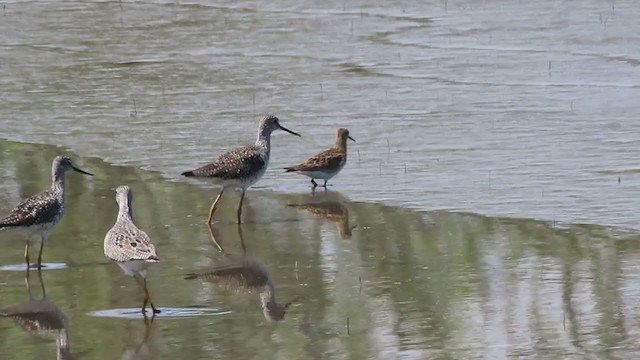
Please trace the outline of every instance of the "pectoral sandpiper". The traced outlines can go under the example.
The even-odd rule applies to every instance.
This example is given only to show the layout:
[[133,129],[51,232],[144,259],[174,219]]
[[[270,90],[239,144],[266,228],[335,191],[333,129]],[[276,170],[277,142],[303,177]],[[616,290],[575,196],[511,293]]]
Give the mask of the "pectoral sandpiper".
[[339,173],[346,163],[347,159],[347,139],[355,141],[349,134],[348,128],[338,128],[335,143],[333,147],[310,158],[303,163],[294,166],[283,168],[288,172],[297,172],[310,177],[314,189],[318,186],[314,179],[324,179],[324,186],[326,189],[327,181]]

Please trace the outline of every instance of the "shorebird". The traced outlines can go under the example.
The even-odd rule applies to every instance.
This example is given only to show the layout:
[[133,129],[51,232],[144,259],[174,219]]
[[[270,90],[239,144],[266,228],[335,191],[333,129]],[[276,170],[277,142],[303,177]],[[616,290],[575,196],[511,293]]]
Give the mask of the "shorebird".
[[212,204],[207,222],[210,224],[218,203],[227,187],[241,188],[242,192],[237,212],[238,224],[241,220],[242,206],[246,190],[260,179],[264,174],[268,165],[270,154],[270,137],[272,132],[279,129],[294,135],[302,136],[280,125],[277,117],[273,115],[266,115],[260,121],[257,139],[255,145],[236,148],[221,155],[211,163],[191,171],[182,172],[182,175],[188,177],[211,178],[215,184],[223,186]]
[[146,280],[147,269],[151,264],[159,262],[159,258],[156,251],[147,234],[136,226],[133,221],[132,208],[132,194],[129,186],[119,186],[116,190],[116,200],[119,206],[118,216],[114,225],[107,233],[104,240],[104,253],[107,258],[116,262],[125,273],[127,275],[131,276],[143,287],[144,293],[144,299],[141,311],[146,315],[146,306],[148,302],[152,309],[153,314],[160,313],[160,310],[156,309],[150,298]]
[[314,189],[318,186],[315,179],[324,179],[323,187],[326,187],[327,181],[339,173],[346,163],[347,159],[347,139],[355,141],[349,134],[348,128],[338,128],[334,146],[327,150],[315,155],[303,163],[289,167],[283,168],[288,172],[297,172],[310,177]]
[[280,304],[276,302],[273,280],[270,272],[262,261],[254,256],[244,254],[232,264],[214,267],[198,272],[192,273],[185,275],[185,279],[200,279],[204,281],[212,283],[222,288],[238,293],[259,294],[261,300],[263,312],[266,319],[272,321],[278,321],[283,319],[289,306],[293,303],[301,299],[301,297],[297,297],[285,304]]
[[64,213],[65,187],[65,173],[69,170],[92,176],[92,174],[75,167],[70,158],[63,156],[58,156],[54,158],[52,165],[52,184],[50,189],[32,196],[19,203],[4,219],[0,220],[0,230],[11,230],[26,233],[27,238],[24,255],[27,266],[27,269],[30,265],[29,254],[29,246],[31,235],[40,235],[41,241],[38,258],[37,267],[41,269],[43,247],[48,238],[48,233],[60,220]]
[[0,317],[11,318],[19,326],[31,335],[39,338],[56,341],[57,355],[58,360],[69,360],[77,358],[71,353],[68,332],[68,320],[65,314],[56,304],[46,297],[46,295],[40,271],[38,271],[42,292],[42,298],[37,300],[32,297],[29,279],[29,272],[27,269],[26,283],[29,296],[28,301],[12,307],[0,309]]

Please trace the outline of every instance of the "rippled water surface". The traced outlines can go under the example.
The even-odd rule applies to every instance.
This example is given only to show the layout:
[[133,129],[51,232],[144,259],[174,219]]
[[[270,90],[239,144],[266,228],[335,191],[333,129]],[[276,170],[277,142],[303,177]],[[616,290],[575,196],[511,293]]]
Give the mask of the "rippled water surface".
[[[306,359],[637,358],[640,302],[637,193],[640,186],[640,125],[637,108],[640,97],[640,6],[633,1],[407,1],[403,2],[249,1],[2,1],[0,5],[0,138],[0,192],[0,212],[7,213],[20,199],[49,187],[51,158],[66,152],[96,177],[69,174],[66,214],[45,248],[46,270],[29,272],[30,299],[21,262],[24,240],[19,234],[0,234],[0,310],[23,304],[49,309],[47,316],[66,326],[46,340],[36,338],[8,319],[0,319],[0,359],[53,358],[57,347],[82,359],[150,358],[169,359]],[[246,196],[243,226],[234,224],[238,193],[226,194],[212,231],[221,254],[204,222],[216,188],[204,182],[186,180],[178,175],[235,146],[253,142],[260,113],[276,113],[284,126],[303,134],[302,138],[274,132],[270,170]],[[116,217],[114,188],[123,183],[133,187],[136,222],[157,244],[162,260],[148,275],[152,296],[164,313],[149,322],[135,311],[143,299],[140,288],[102,255],[102,240]],[[268,270],[279,304],[298,298],[279,322],[262,312],[259,295],[238,293],[198,279],[184,280],[186,274],[254,258]],[[337,127],[347,127],[357,142],[349,144],[349,163],[326,191],[311,192],[307,178],[280,170],[332,145]]]
[[[81,167],[96,174],[92,179],[75,173],[68,174],[66,215],[51,235],[44,252],[45,268],[41,275],[47,297],[66,318],[66,325],[43,342],[10,320],[0,318],[0,359],[52,358],[57,346],[83,359],[149,358],[170,359],[219,359],[417,358],[634,358],[640,354],[636,340],[639,331],[640,289],[637,285],[640,242],[637,234],[602,226],[586,225],[559,226],[555,223],[440,211],[419,212],[378,204],[351,201],[346,193],[333,190],[284,194],[265,191],[250,191],[246,199],[243,225],[235,224],[235,207],[240,196],[232,191],[224,198],[211,233],[204,223],[213,192],[191,183],[165,181],[159,175],[135,168],[111,166],[99,160],[72,155]],[[102,255],[103,236],[114,223],[117,210],[113,188],[120,184],[130,184],[134,193],[134,214],[137,225],[146,230],[157,247],[162,261],[150,269],[149,282],[154,303],[163,311],[152,321],[146,321],[136,309],[142,305],[142,290]],[[48,187],[50,155],[63,150],[46,146],[0,142],[0,203],[4,212],[21,198]],[[204,273],[215,266],[235,264],[245,256],[258,260],[275,286],[275,300],[282,305],[295,299],[283,318],[263,313],[258,294],[239,293],[199,279],[185,280],[187,273]],[[3,233],[0,257],[0,316],[6,309],[42,299],[42,292],[36,270],[30,271],[31,302],[22,264],[24,238],[14,233]],[[44,319],[57,319],[49,312],[36,308]]]
[[279,173],[279,168],[302,160],[332,143],[336,127],[347,126],[358,142],[350,148],[350,164],[333,184],[359,201],[377,201],[424,210],[456,210],[503,216],[610,225],[638,228],[640,217],[634,209],[638,175],[640,121],[636,121],[640,71],[640,8],[635,1],[466,1],[342,2],[278,0],[269,2],[241,1],[216,2],[196,1],[80,1],[4,2],[0,24],[0,85],[2,97],[0,136],[14,140],[56,144],[115,163],[155,170],[176,181],[180,172],[207,161],[227,148],[254,141],[258,115],[269,111],[279,116],[284,125],[303,134],[303,140],[279,134],[275,137],[271,171],[258,186],[294,193],[307,189],[307,179]]

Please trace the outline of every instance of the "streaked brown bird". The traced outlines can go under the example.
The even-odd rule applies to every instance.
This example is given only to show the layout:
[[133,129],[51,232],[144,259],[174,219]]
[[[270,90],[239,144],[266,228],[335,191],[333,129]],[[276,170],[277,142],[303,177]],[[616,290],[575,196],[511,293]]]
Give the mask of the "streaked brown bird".
[[315,179],[323,179],[325,184],[321,185],[326,188],[327,181],[339,173],[347,162],[347,139],[355,141],[349,134],[349,130],[345,128],[339,128],[336,135],[335,144],[329,149],[313,156],[303,163],[289,167],[283,168],[288,172],[296,172],[310,177],[314,189],[318,186]]

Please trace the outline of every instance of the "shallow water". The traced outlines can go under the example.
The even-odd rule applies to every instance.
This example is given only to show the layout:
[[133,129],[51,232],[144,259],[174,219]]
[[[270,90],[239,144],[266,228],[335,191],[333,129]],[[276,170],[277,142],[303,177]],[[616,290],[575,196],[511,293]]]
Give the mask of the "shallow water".
[[[212,191],[186,182],[167,182],[157,174],[130,167],[111,166],[97,159],[72,155],[79,165],[97,176],[91,178],[69,173],[66,213],[45,246],[44,263],[66,263],[64,269],[44,269],[41,274],[48,298],[67,315],[70,351],[82,359],[126,358],[138,351],[157,359],[232,359],[401,358],[634,358],[640,354],[635,337],[640,331],[640,294],[636,282],[640,269],[640,242],[637,235],[613,228],[589,225],[560,225],[550,222],[490,217],[475,214],[441,211],[419,212],[378,204],[351,201],[346,193],[331,190],[290,194],[259,190],[248,192],[241,228],[234,223],[238,194],[231,191],[222,203],[212,234],[225,253],[217,251],[205,222]],[[134,218],[157,246],[162,262],[150,269],[149,282],[153,301],[163,312],[149,323],[135,309],[142,304],[142,292],[133,280],[103,257],[102,237],[114,222],[117,210],[114,187],[129,183],[134,193]],[[189,273],[232,262],[244,252],[261,260],[271,273],[277,301],[283,303],[302,295],[303,299],[291,305],[282,321],[270,321],[264,316],[257,294],[236,293],[203,281],[183,279]],[[48,157],[62,149],[0,141],[0,202],[4,213],[19,199],[49,186]],[[3,359],[51,358],[56,351],[55,342],[38,340],[7,319],[0,319],[0,353]],[[0,309],[28,301],[24,271],[0,271]],[[24,237],[3,233],[0,264],[20,266]],[[29,271],[33,297],[41,295],[36,271]]]
[[468,1],[340,2],[279,0],[270,2],[240,1],[147,1],[133,2],[64,1],[5,2],[0,23],[1,136],[13,140],[61,145],[84,155],[161,172],[167,179],[181,181],[179,173],[208,161],[225,149],[253,141],[259,113],[272,112],[280,117],[284,125],[303,134],[302,140],[285,134],[276,134],[270,171],[258,185],[281,192],[299,193],[308,189],[308,179],[279,171],[331,145],[336,127],[347,126],[358,143],[350,145],[349,165],[332,183],[357,201],[377,201],[422,210],[456,210],[498,216],[623,226],[638,229],[640,213],[636,212],[636,189],[640,184],[637,108],[640,88],[635,80],[640,77],[640,10],[635,1]]
[[[66,214],[45,248],[42,278],[47,296],[68,318],[69,347],[80,359],[143,358],[176,359],[306,359],[637,358],[640,308],[637,190],[640,183],[637,108],[640,55],[640,9],[634,1],[411,1],[374,4],[370,2],[271,1],[180,2],[151,0],[138,2],[42,1],[0,2],[0,139],[0,168],[0,214],[9,211],[20,199],[49,187],[51,158],[67,152],[96,177],[69,174]],[[274,132],[270,170],[247,195],[241,228],[234,223],[239,193],[226,194],[213,227],[215,238],[226,254],[219,253],[204,222],[216,189],[208,183],[183,179],[179,173],[202,164],[229,148],[253,141],[260,113],[278,114],[284,126],[303,134],[303,139]],[[149,271],[153,300],[164,311],[150,323],[134,310],[143,302],[140,288],[102,255],[102,239],[116,218],[115,187],[124,183],[133,187],[136,222],[156,243],[163,261]],[[231,262],[244,251],[257,258],[269,269],[279,303],[305,297],[290,306],[282,322],[266,319],[257,294],[238,294],[203,281],[182,279],[188,273]],[[330,190],[311,193],[307,178],[279,170],[329,146],[339,126],[348,127],[357,143],[349,143],[349,162],[341,174],[330,181]],[[0,309],[28,301],[22,262],[24,240],[20,235],[0,233]],[[0,319],[0,359],[53,358],[56,341],[36,339],[7,319]],[[33,297],[41,296],[37,271],[29,271]]]

